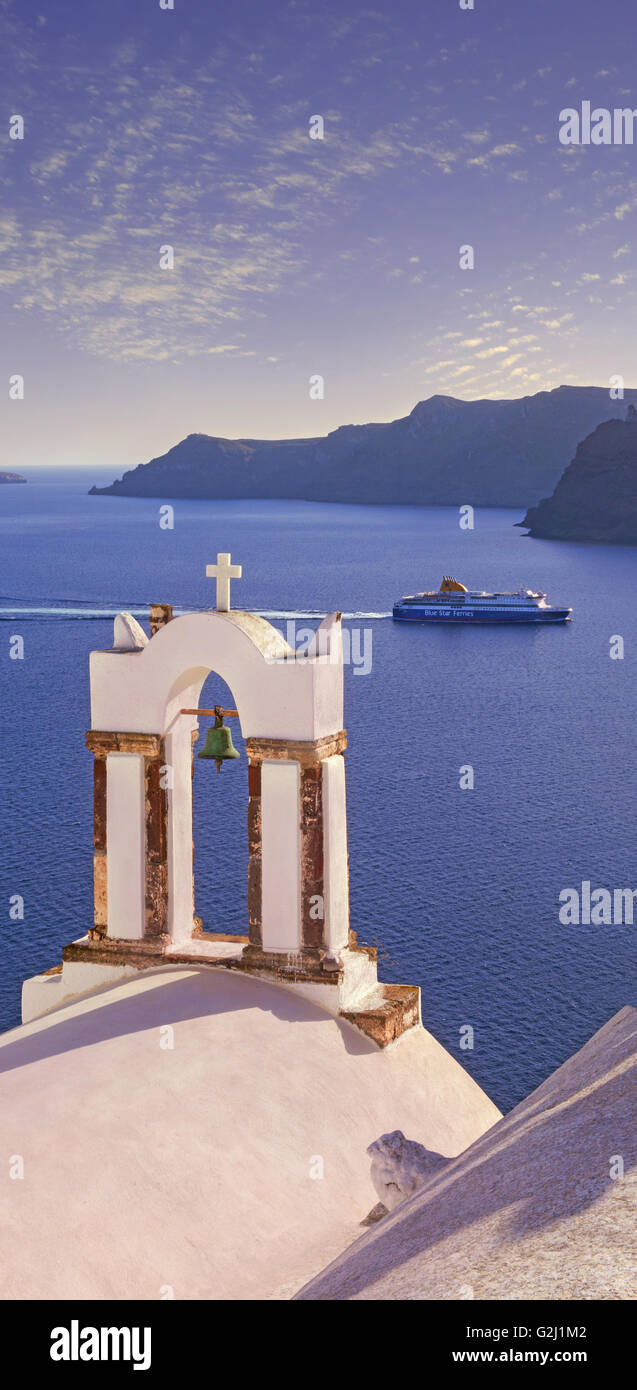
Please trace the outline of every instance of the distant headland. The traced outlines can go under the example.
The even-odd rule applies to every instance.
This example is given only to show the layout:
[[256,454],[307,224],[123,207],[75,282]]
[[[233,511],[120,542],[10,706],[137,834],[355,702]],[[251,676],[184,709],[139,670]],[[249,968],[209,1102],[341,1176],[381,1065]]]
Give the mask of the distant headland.
[[551,495],[529,509],[521,525],[530,527],[529,535],[540,538],[593,543],[637,544],[637,412],[631,403],[625,420],[610,420],[601,424],[578,445],[576,452]]
[[418,403],[409,415],[391,422],[342,426],[325,436],[284,440],[227,439],[199,433],[190,435],[161,456],[136,467],[108,486],[90,488],[91,494],[139,497],[239,499],[288,499],[359,504],[436,506],[471,504],[480,506],[528,508],[552,492],[579,442],[604,421],[622,422],[628,401],[637,405],[637,390],[625,390],[625,400],[611,400],[608,388],[565,386],[512,400],[462,400],[439,394]]
[[21,483],[26,483],[27,479],[17,473],[7,472],[0,472],[0,484]]

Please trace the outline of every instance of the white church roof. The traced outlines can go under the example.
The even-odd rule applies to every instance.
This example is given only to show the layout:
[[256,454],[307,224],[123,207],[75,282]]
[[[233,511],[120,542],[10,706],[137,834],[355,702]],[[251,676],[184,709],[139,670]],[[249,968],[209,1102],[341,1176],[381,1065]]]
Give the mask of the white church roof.
[[161,1299],[252,1299],[288,1297],[360,1234],[360,1222],[378,1201],[369,1177],[368,1143],[397,1126],[447,1156],[462,1151],[500,1117],[497,1110],[459,1064],[422,1028],[413,1028],[382,1051],[352,1026],[281,985],[219,969],[167,966],[82,998],[0,1037],[0,1102],[5,1150],[11,1158],[11,1179],[0,1185],[1,1298]]
[[637,1009],[625,1007],[565,1064],[468,1151],[370,1230],[298,1295],[301,1300],[376,1300],[633,1299],[637,1297],[636,1225],[637,1091]]

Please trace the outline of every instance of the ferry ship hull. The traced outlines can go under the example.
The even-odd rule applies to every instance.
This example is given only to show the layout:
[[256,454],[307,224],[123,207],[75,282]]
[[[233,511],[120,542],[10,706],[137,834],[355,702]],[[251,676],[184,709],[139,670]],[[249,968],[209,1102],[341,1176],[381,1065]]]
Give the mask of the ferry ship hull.
[[543,591],[521,587],[517,592],[499,591],[490,593],[484,590],[471,590],[452,576],[444,575],[438,592],[428,590],[405,596],[393,605],[393,617],[395,621],[414,623],[468,623],[479,624],[542,623],[561,623],[571,620],[572,609],[548,604]]
[[393,609],[393,617],[395,621],[415,623],[447,623],[456,624],[460,622],[487,625],[528,623],[541,624],[566,622],[571,620],[571,609],[548,608],[523,611],[513,609],[502,612],[481,612],[469,609],[446,610],[426,609],[413,604],[406,605],[396,604]]

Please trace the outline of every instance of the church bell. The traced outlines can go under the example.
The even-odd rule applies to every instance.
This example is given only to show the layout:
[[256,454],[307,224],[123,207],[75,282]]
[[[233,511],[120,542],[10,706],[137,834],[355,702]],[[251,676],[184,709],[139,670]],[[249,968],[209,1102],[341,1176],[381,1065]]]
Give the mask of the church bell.
[[218,774],[221,770],[222,761],[237,759],[240,757],[240,753],[234,748],[230,729],[225,727],[223,714],[216,712],[214,726],[210,726],[207,731],[205,747],[198,755],[198,759],[215,760]]

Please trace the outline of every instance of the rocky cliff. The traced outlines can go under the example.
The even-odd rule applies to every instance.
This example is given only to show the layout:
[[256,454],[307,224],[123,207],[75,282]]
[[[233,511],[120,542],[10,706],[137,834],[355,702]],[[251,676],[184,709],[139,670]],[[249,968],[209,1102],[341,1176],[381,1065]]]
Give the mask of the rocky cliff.
[[521,524],[530,527],[530,536],[563,540],[625,544],[637,544],[637,414],[629,411],[630,417],[626,421],[612,420],[601,424],[579,445],[572,461],[565,470],[552,495],[530,509]]
[[[418,403],[408,416],[389,423],[343,426],[325,436],[291,441],[232,440],[193,433],[164,454],[128,472],[111,486],[90,489],[93,494],[180,498],[288,498],[361,504],[527,506],[551,491],[578,442],[603,420],[624,416],[626,403],[611,401],[607,389],[564,386],[515,400],[464,401],[440,395]],[[637,391],[625,393],[637,403]]]

